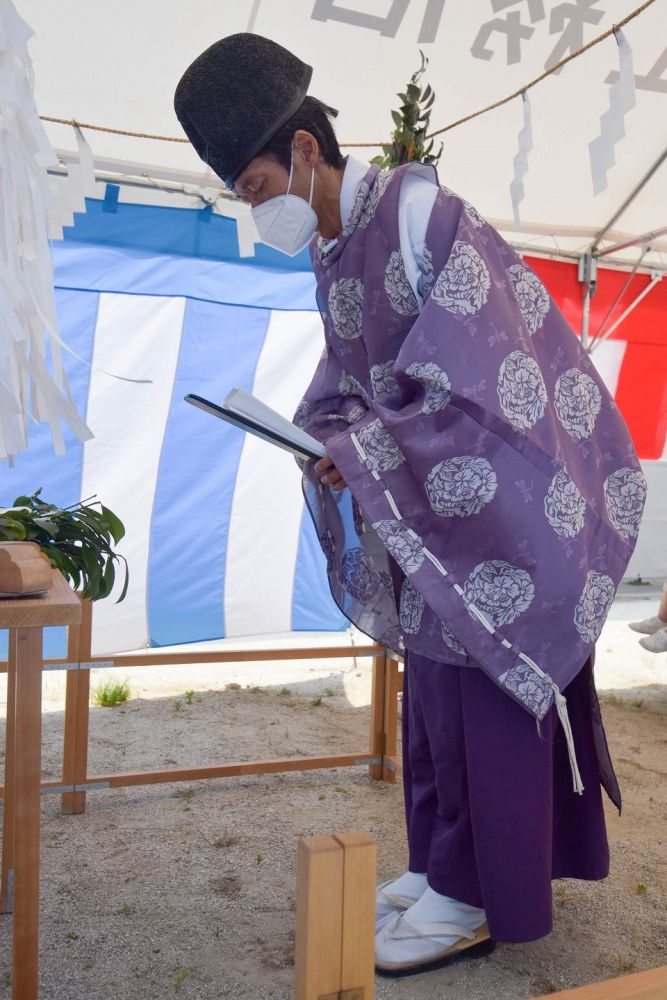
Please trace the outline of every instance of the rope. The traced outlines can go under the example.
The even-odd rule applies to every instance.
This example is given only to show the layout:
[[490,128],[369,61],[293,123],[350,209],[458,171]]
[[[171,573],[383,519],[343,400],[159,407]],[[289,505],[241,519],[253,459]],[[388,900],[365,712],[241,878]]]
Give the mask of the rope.
[[656,0],[646,0],[643,4],[609,29],[566,57],[550,68],[511,94],[495,102],[480,110],[455,121],[429,134],[426,138],[432,138],[452,129],[485,113],[501,106],[520,96],[526,91],[559,70],[568,63],[615,33],[653,4]]
[[[656,1],[646,0],[641,5],[609,29],[569,55],[547,70],[509,95],[475,112],[461,118],[429,134],[426,138],[432,138],[451,130],[460,125],[512,101],[567,64],[616,32],[642,13]],[[138,132],[81,122],[74,119],[66,119],[42,115],[40,120],[76,127],[83,129],[152,140],[181,143],[189,143],[189,138]],[[380,147],[386,144],[386,140],[380,141],[354,142],[339,143],[342,148],[371,148]]]
[[139,138],[182,143],[189,143],[188,137],[177,137],[138,132],[81,122],[74,119],[64,119],[44,115],[40,115],[41,120],[59,124],[67,125],[84,129]]

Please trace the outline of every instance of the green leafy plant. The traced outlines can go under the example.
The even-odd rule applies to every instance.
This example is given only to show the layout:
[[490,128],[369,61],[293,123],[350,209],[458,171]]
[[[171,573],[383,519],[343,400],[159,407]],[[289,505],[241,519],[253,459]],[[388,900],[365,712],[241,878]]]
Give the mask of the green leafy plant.
[[52,564],[84,597],[94,601],[108,596],[114,586],[117,563],[123,562],[125,577],[117,604],[126,597],[129,578],[126,560],[112,549],[125,535],[124,525],[112,511],[91,497],[68,508],[62,508],[41,500],[41,487],[33,495],[16,497],[12,508],[0,509],[0,541],[34,541]]
[[427,164],[436,164],[442,153],[442,144],[437,152],[433,152],[433,140],[427,140],[430,122],[430,115],[435,98],[435,94],[429,84],[423,89],[419,82],[429,61],[420,50],[421,66],[412,76],[405,91],[397,95],[402,102],[400,108],[391,112],[395,127],[390,143],[382,145],[383,154],[370,160],[386,170],[411,162],[421,162]]
[[95,704],[101,707],[112,707],[124,703],[130,697],[130,687],[127,680],[121,681],[116,681],[108,680],[97,684],[93,690],[93,699]]

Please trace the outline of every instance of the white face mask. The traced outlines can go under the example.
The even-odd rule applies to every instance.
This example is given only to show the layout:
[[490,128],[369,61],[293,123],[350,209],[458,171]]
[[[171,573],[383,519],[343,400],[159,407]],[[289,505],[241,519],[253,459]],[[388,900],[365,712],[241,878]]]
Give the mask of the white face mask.
[[271,247],[290,256],[295,256],[308,245],[317,230],[318,218],[311,206],[314,186],[314,168],[312,172],[309,201],[289,193],[293,171],[293,149],[291,162],[287,193],[274,197],[252,209],[251,213],[262,242]]

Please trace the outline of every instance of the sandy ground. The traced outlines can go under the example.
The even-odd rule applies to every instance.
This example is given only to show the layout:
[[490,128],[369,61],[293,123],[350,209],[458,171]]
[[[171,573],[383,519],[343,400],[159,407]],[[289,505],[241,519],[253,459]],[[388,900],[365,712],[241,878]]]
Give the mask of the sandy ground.
[[[405,869],[401,786],[370,781],[366,767],[339,769],[90,792],[85,816],[62,817],[57,795],[43,798],[41,1000],[137,1000],[242,998],[288,1000],[292,995],[296,849],[298,837],[355,828],[369,832],[378,842],[378,880],[388,879]],[[377,980],[377,1000],[444,998],[456,1000],[516,1000],[667,963],[667,823],[667,658],[643,652],[626,622],[655,612],[656,599],[617,601],[598,645],[597,676],[609,740],[624,794],[624,815],[608,810],[613,872],[607,880],[592,884],[563,881],[554,884],[554,932],[530,945],[500,946],[488,958],[402,981]],[[357,750],[367,747],[371,662],[354,660],[153,668],[113,672],[129,679],[133,696],[123,707],[91,710],[90,774]],[[49,672],[44,677],[44,775],[58,778],[62,735],[63,673]],[[10,919],[0,915],[0,1000],[10,996]],[[5,678],[0,679],[0,712],[4,718]],[[314,636],[311,642],[331,642],[331,636]]]

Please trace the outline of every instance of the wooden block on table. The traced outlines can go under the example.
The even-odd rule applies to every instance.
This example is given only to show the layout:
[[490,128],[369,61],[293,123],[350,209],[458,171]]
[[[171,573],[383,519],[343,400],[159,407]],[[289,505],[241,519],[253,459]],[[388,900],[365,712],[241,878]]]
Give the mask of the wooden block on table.
[[52,579],[52,568],[50,562],[36,543],[28,541],[14,541],[12,542],[0,542],[0,596],[8,596],[44,592],[50,588]]

